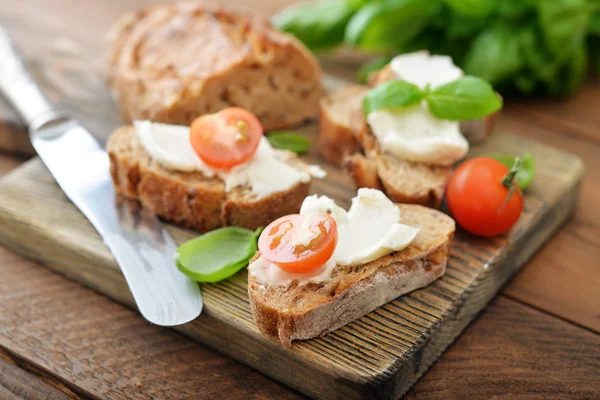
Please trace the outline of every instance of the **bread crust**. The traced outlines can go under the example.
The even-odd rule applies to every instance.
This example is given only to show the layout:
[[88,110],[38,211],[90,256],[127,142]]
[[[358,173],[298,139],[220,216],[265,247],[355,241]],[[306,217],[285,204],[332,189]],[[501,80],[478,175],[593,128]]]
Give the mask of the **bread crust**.
[[199,115],[215,112],[229,106],[238,106],[248,109],[258,116],[266,130],[288,127],[316,116],[319,100],[322,95],[321,70],[315,58],[296,38],[274,29],[266,19],[240,14],[206,2],[154,6],[122,17],[110,31],[107,72],[109,84],[117,98],[125,121],[143,119],[172,124],[188,125]]
[[[286,191],[257,199],[248,188],[236,188],[226,193],[224,182],[217,178],[208,178],[198,172],[186,173],[169,170],[152,160],[137,138],[133,127],[126,126],[117,130],[109,139],[107,146],[111,165],[110,170],[116,192],[124,197],[140,201],[142,205],[159,217],[185,227],[194,229],[200,232],[206,232],[224,226],[237,226],[252,229],[267,225],[275,219],[281,216],[298,212],[304,198],[308,195],[310,183],[298,183]],[[299,159],[290,155],[290,163],[303,163]]]
[[321,157],[330,163],[340,167],[345,156],[357,152],[360,148],[357,138],[357,133],[360,128],[360,120],[356,120],[356,114],[362,112],[362,99],[369,88],[363,85],[349,85],[340,90],[322,98],[319,103],[319,120],[317,144],[317,148]]
[[[332,277],[331,287],[314,289],[328,292],[306,306],[280,301],[281,294],[277,289],[266,288],[258,283],[250,273],[248,277],[248,289],[252,313],[258,328],[265,335],[278,338],[284,346],[291,347],[292,340],[302,340],[324,335],[364,315],[399,296],[427,285],[444,274],[455,226],[451,218],[439,212],[416,205],[401,205],[402,214],[408,214],[406,223],[418,226],[419,217],[424,219],[423,227],[414,242],[408,248],[355,268],[361,268],[360,272],[344,279],[338,277],[354,267],[343,267],[336,277]],[[437,222],[437,231],[431,229],[432,221]]]

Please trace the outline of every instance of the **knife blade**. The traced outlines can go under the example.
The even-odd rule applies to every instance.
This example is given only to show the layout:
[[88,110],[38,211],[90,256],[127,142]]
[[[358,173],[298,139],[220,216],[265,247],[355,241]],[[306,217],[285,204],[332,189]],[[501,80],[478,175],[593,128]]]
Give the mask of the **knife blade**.
[[188,278],[179,271],[174,262],[174,256],[177,246],[174,240],[160,221],[156,217],[133,202],[120,199],[116,196],[109,171],[110,163],[108,155],[90,133],[76,121],[69,118],[56,111],[43,95],[27,70],[17,50],[4,29],[0,26],[0,90],[28,125],[31,141],[36,151],[68,198],[78,207],[99,233],[118,263],[141,314],[149,321],[157,325],[170,326],[186,323],[199,315],[203,306],[199,285]]

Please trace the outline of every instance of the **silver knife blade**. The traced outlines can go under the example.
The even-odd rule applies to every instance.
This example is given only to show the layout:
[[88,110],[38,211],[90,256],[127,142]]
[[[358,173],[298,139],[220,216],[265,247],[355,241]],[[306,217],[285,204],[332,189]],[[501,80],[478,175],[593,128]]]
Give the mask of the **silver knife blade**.
[[177,246],[173,239],[156,217],[125,202],[117,202],[109,171],[110,166],[109,157],[92,135],[77,122],[68,118],[56,111],[41,92],[28,71],[18,50],[4,28],[0,25],[0,93],[8,100],[28,126],[33,146],[67,196],[83,213],[97,230],[117,260],[141,313],[148,321],[160,325],[171,326],[185,323],[197,317],[203,306],[199,285],[191,281],[176,268],[174,257]]
[[172,326],[187,322],[199,316],[203,305],[199,285],[186,277],[175,266],[174,257],[177,246],[174,240],[157,218],[143,210],[137,210],[127,201],[117,202],[109,171],[109,157],[92,135],[75,121],[67,120],[48,125],[30,132],[34,148],[67,196],[82,212],[97,230],[117,260],[142,315],[149,321],[157,325]]

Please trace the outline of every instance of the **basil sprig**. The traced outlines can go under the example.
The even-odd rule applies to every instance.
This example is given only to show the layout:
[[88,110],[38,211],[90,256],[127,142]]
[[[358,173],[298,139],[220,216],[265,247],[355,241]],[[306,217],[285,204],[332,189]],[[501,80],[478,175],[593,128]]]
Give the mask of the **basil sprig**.
[[215,230],[188,241],[178,247],[175,257],[175,262],[179,270],[191,279],[198,282],[217,282],[230,277],[246,266],[257,250],[257,240],[263,228],[254,231],[237,227],[228,227]]
[[266,136],[269,141],[274,148],[288,150],[292,151],[298,154],[302,154],[307,152],[310,148],[311,142],[309,138],[301,134],[295,132],[289,131],[271,131]]
[[363,101],[363,108],[366,115],[380,109],[397,109],[414,105],[425,100],[432,114],[441,119],[452,120],[468,120],[482,118],[499,110],[502,106],[501,97],[497,95],[490,84],[478,77],[466,76],[459,79],[437,87],[433,89],[427,88],[422,90],[417,86],[402,80],[391,81],[378,86],[368,92]]
[[424,94],[419,87],[406,81],[397,80],[384,83],[377,86],[366,94],[363,100],[363,107],[365,115],[382,108],[389,109],[396,109],[410,106],[421,102],[424,98]]

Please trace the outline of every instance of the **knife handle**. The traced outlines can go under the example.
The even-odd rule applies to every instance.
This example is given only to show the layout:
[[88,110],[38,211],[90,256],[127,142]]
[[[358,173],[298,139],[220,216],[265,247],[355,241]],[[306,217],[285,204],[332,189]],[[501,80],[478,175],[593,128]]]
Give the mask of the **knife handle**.
[[54,108],[41,91],[28,70],[17,47],[8,34],[5,28],[0,25],[0,92],[9,102],[21,117],[30,129],[35,129],[40,127],[51,121],[64,118],[64,116]]

